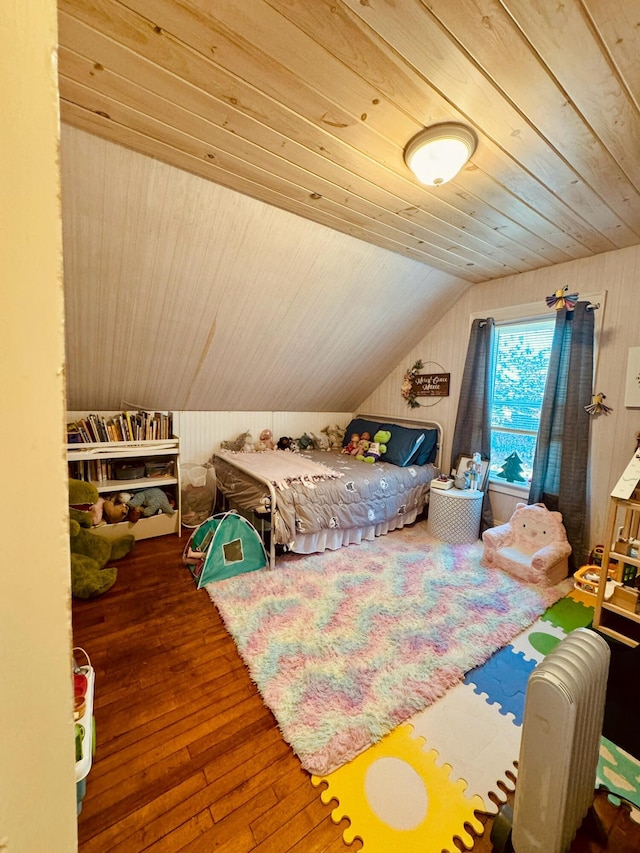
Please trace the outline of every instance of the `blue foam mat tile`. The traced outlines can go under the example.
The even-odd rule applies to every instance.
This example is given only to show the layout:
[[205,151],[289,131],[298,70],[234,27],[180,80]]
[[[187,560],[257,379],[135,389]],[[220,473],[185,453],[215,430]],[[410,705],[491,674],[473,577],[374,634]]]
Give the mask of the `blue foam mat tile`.
[[483,664],[467,673],[464,679],[464,684],[471,684],[478,694],[486,694],[488,704],[498,704],[502,714],[512,713],[516,725],[521,726],[523,721],[526,689],[529,676],[536,666],[536,660],[527,660],[522,652],[515,652],[508,646],[497,652]]

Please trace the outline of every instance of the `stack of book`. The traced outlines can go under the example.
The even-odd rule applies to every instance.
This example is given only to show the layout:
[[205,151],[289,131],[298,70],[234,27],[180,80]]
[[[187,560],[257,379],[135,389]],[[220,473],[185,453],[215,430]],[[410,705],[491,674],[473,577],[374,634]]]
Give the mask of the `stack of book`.
[[[127,475],[123,477],[122,473],[118,474],[117,468],[123,466],[122,459],[87,459],[85,460],[68,460],[68,474],[70,478],[92,482],[100,483],[122,479],[130,479]],[[144,473],[147,478],[158,478],[174,476],[175,467],[173,462],[163,457],[162,461],[138,459],[128,459],[130,464],[138,464],[144,469]]]
[[139,411],[137,412],[125,412],[107,416],[99,414],[90,414],[76,421],[67,424],[67,444],[73,444],[112,442],[126,442],[170,439],[173,435],[172,418],[171,413]]
[[96,460],[86,460],[72,461],[68,462],[68,475],[70,478],[92,482],[101,483],[115,479],[114,463],[109,460],[98,459]]

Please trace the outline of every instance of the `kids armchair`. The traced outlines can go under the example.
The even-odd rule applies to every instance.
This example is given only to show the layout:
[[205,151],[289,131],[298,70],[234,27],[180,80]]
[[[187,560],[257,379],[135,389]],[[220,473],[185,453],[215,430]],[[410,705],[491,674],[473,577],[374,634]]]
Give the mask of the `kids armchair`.
[[566,578],[568,574],[568,558],[572,549],[567,539],[561,513],[549,511],[543,504],[532,504],[518,503],[516,509],[508,523],[486,530],[482,535],[484,550],[482,564],[487,567],[500,569],[526,582],[552,586]]

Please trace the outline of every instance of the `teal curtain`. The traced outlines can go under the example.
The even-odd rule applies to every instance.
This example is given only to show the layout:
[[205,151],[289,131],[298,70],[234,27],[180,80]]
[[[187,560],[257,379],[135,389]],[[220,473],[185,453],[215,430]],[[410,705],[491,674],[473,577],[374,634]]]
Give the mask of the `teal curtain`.
[[586,542],[587,524],[587,486],[590,416],[584,408],[591,403],[593,384],[594,307],[586,302],[577,302],[574,311],[558,310],[544,395],[529,497],[529,503],[544,503],[549,509],[561,512],[568,539],[573,549],[572,571],[581,564]]
[[[483,459],[490,459],[491,439],[491,405],[493,390],[494,322],[493,318],[475,320],[472,325],[463,375],[452,445],[452,466],[460,455],[470,456],[475,452],[479,452]],[[493,516],[489,496],[489,491],[486,487],[483,500],[480,533],[493,525]]]

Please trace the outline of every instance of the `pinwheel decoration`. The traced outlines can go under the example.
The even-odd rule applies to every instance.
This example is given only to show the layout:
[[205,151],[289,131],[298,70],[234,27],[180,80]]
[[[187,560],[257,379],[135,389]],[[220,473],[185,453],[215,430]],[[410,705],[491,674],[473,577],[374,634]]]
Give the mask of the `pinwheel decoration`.
[[593,395],[591,404],[583,408],[591,415],[595,415],[602,414],[606,415],[612,412],[614,410],[603,402],[607,397],[602,393],[598,393]]
[[546,301],[547,307],[559,310],[564,307],[569,311],[573,311],[578,300],[579,293],[567,294],[568,286],[563,288],[558,290],[553,294],[546,297]]

